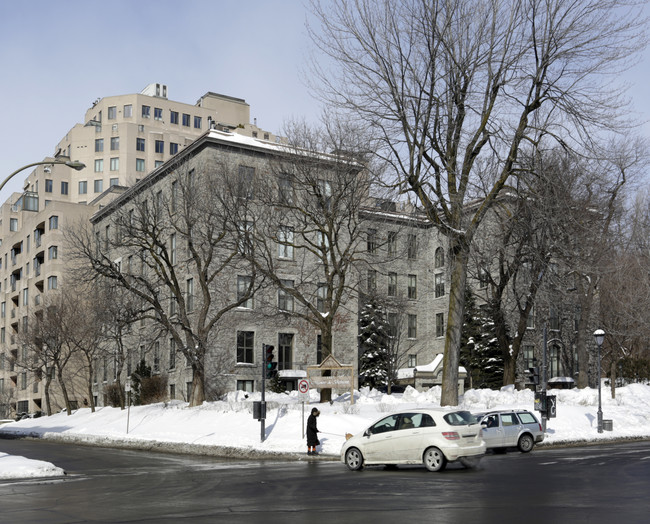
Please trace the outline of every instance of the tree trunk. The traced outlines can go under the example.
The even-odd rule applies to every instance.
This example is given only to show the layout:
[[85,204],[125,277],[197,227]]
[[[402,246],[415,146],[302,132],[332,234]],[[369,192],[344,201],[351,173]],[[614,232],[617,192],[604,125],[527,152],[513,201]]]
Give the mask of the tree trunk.
[[50,392],[51,381],[52,381],[51,375],[46,366],[46,379],[44,389],[46,404],[47,415],[49,416],[52,415],[51,399]]
[[[332,328],[331,321],[325,324],[325,329],[321,329],[321,352],[323,360],[328,356],[332,354]],[[332,399],[332,390],[329,388],[324,388],[320,390],[320,402],[330,402]],[[332,372],[328,371],[323,371],[322,376],[330,376]]]
[[95,411],[95,407],[93,391],[93,368],[92,363],[90,358],[88,358],[88,371],[87,392],[89,396],[89,400],[88,400],[92,413],[96,412]]
[[612,359],[610,370],[610,386],[612,399],[616,399],[616,390],[617,368],[617,363],[616,359]]
[[443,364],[441,406],[458,406],[458,372],[464,309],[464,305],[467,274],[467,267],[469,256],[469,248],[462,239],[451,239],[451,256],[450,264],[451,276],[448,314]]
[[205,380],[204,367],[199,363],[193,360],[192,365],[193,375],[191,396],[189,402],[190,407],[201,406],[205,400]]
[[59,383],[64,401],[66,407],[67,415],[70,416],[72,410],[65,382],[63,375],[63,371],[61,367],[57,364],[57,379]]

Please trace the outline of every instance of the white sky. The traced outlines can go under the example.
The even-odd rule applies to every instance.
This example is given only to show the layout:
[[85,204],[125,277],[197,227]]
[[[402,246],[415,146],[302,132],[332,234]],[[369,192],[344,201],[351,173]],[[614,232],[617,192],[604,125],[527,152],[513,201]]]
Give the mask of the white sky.
[[[0,180],[18,168],[53,154],[55,145],[74,124],[81,121],[85,112],[96,98],[138,92],[150,83],[159,82],[168,85],[170,99],[193,104],[208,90],[246,99],[259,126],[274,132],[280,132],[283,122],[295,116],[315,120],[321,111],[301,80],[300,70],[305,66],[309,43],[305,28],[307,13],[306,0],[248,0],[241,2],[214,0],[191,0],[184,2],[172,0],[113,0],[109,2],[82,0],[33,0],[29,2],[3,2],[0,23],[0,98],[4,102],[0,127]],[[630,95],[639,120],[650,121],[650,103],[646,87],[650,69],[650,51],[646,51],[641,62],[622,79],[630,84]],[[16,177],[0,197],[2,201],[14,190],[19,190],[27,171]],[[645,124],[645,134],[650,136],[650,125]]]

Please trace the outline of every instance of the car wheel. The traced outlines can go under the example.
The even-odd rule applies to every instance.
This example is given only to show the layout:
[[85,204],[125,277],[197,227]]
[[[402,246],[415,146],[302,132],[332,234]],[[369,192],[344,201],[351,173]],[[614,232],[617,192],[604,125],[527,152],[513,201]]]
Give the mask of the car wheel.
[[519,438],[518,445],[518,449],[523,453],[529,452],[533,449],[534,445],[534,440],[530,434],[524,434]]
[[360,451],[356,448],[351,448],[346,451],[345,458],[345,462],[348,468],[352,471],[356,471],[362,469],[363,465],[363,457]]
[[431,447],[424,451],[423,460],[426,469],[433,472],[442,471],[446,466],[447,461],[444,455],[437,447]]

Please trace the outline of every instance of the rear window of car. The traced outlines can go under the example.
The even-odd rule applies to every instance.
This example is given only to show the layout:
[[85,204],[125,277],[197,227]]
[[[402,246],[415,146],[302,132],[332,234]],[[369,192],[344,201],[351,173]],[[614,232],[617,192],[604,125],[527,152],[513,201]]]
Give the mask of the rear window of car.
[[538,422],[532,414],[527,412],[522,412],[524,413],[517,413],[520,419],[523,424],[535,424]]
[[451,412],[445,415],[444,415],[443,419],[450,425],[455,426],[459,426],[479,423],[475,416],[468,411],[458,411],[456,412]]

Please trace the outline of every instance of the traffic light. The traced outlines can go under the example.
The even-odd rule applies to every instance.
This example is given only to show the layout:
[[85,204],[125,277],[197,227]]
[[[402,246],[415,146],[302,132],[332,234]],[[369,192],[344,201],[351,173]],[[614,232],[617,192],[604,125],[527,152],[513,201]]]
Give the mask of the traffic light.
[[535,366],[530,368],[529,369],[530,379],[533,384],[538,385],[539,383],[539,366]]
[[273,345],[264,345],[265,359],[265,375],[267,379],[273,379],[277,374],[277,362],[274,362],[274,349],[275,349]]

